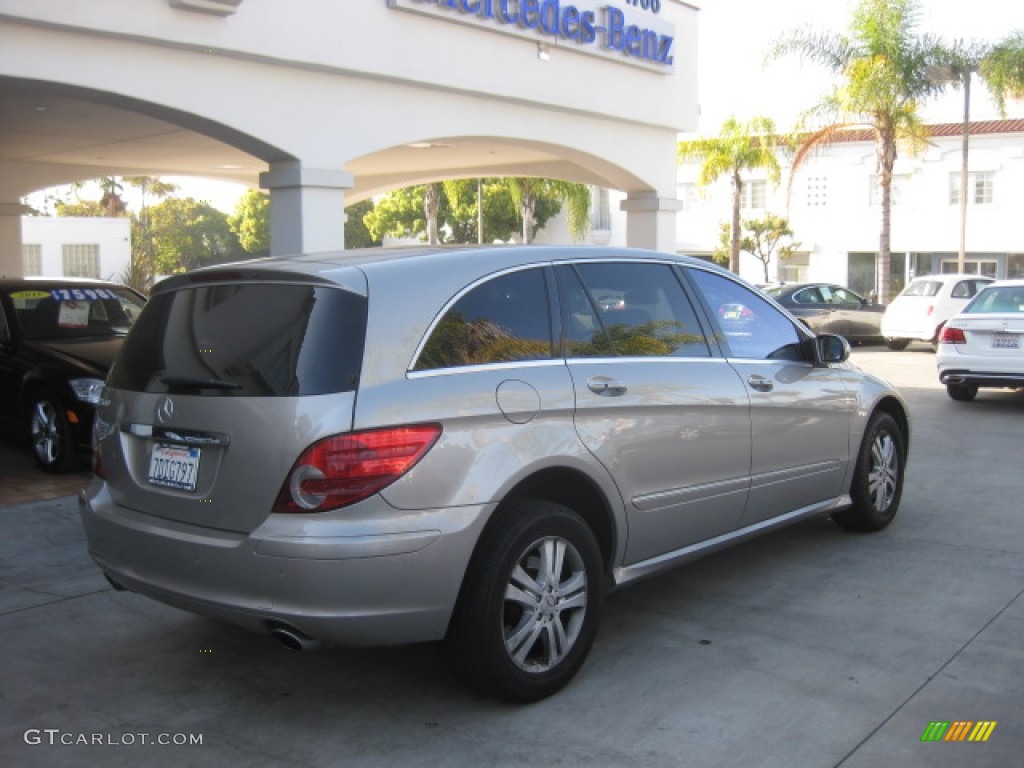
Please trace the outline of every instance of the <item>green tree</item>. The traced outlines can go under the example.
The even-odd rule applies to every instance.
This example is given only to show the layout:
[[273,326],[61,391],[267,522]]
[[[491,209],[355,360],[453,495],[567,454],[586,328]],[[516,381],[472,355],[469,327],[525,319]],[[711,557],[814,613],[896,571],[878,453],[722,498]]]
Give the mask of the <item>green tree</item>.
[[269,218],[270,202],[269,195],[255,190],[249,190],[238,201],[234,214],[228,218],[228,224],[231,230],[236,236],[241,247],[248,253],[255,256],[266,256],[270,250],[270,222]]
[[364,221],[365,217],[373,210],[374,204],[372,200],[368,199],[351,205],[345,208],[346,218],[344,229],[345,248],[357,249],[380,245],[381,241],[372,237]]
[[765,169],[773,183],[778,183],[781,172],[775,149],[782,144],[775,133],[775,126],[772,120],[766,117],[756,117],[743,124],[732,116],[723,124],[719,136],[702,138],[681,142],[678,147],[679,160],[702,159],[698,183],[702,186],[710,185],[723,176],[728,176],[732,189],[732,209],[728,268],[738,275],[741,234],[740,216],[743,186],[743,172],[756,169]]
[[238,240],[229,227],[227,215],[206,203],[190,198],[169,198],[151,208],[150,215],[154,246],[154,269],[159,274],[169,274],[188,271],[203,266],[226,262],[240,257],[242,253]]
[[992,47],[961,43],[947,46],[933,36],[917,35],[918,5],[914,0],[861,0],[852,17],[848,36],[803,30],[790,32],[775,43],[768,55],[770,59],[794,53],[833,72],[838,77],[837,87],[806,115],[824,125],[805,133],[793,161],[794,172],[816,147],[831,142],[849,128],[867,128],[874,136],[881,209],[877,278],[880,301],[887,302],[890,294],[891,189],[893,169],[900,143],[913,149],[924,145],[927,135],[918,115],[919,104],[941,91],[945,84],[934,79],[935,66],[959,68],[968,77],[972,68],[978,68],[1000,106],[1007,95],[1024,93],[1024,37],[1019,33]]
[[[801,244],[792,241],[793,233],[786,218],[767,213],[763,219],[743,220],[742,225],[745,231],[741,244],[742,250],[751,254],[761,262],[763,268],[765,284],[770,282],[768,269],[771,258],[777,251],[780,259],[786,259],[792,256]],[[785,242],[787,238],[791,242]]]
[[522,241],[527,244],[532,242],[535,232],[542,227],[544,223],[538,223],[538,205],[541,200],[558,200],[559,208],[566,207],[569,230],[574,239],[581,240],[586,236],[589,226],[591,196],[589,187],[583,184],[551,179],[514,177],[507,180],[512,197],[518,208],[522,226]]
[[54,209],[56,216],[63,217],[103,217],[107,216],[107,210],[101,202],[97,201],[77,199],[73,201],[57,200],[54,201]]
[[124,182],[140,192],[140,205],[138,214],[132,217],[131,261],[128,268],[121,276],[122,282],[144,293],[151,289],[154,276],[154,267],[155,251],[149,216],[151,198],[162,199],[177,192],[176,185],[163,181],[157,177],[143,176],[124,177]]
[[127,211],[126,206],[121,196],[123,190],[123,186],[117,177],[103,177],[99,182],[99,186],[103,192],[100,203],[106,211],[106,215],[110,217],[116,217],[124,215]]

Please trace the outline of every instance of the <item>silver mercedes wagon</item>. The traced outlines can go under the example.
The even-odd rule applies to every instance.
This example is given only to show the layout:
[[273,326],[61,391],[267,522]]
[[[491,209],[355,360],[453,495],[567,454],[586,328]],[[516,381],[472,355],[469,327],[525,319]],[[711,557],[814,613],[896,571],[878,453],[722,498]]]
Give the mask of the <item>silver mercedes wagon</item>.
[[94,426],[95,477],[80,501],[90,554],[113,584],[181,608],[272,634],[290,648],[439,641],[457,676],[486,693],[516,701],[533,701],[559,691],[581,667],[595,639],[605,592],[811,515],[830,515],[843,529],[878,530],[891,523],[899,505],[909,442],[908,408],[893,387],[853,366],[841,336],[815,336],[785,311],[733,275],[703,261],[661,253],[611,248],[501,247],[350,252],[255,261],[197,271],[159,283],[110,370]]

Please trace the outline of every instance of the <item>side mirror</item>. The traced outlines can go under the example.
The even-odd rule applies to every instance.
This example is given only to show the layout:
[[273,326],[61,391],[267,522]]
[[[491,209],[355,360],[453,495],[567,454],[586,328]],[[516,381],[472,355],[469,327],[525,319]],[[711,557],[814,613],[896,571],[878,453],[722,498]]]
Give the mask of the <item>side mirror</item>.
[[848,360],[851,353],[851,349],[849,343],[844,337],[830,334],[824,334],[819,336],[815,340],[818,360],[822,364],[842,363]]

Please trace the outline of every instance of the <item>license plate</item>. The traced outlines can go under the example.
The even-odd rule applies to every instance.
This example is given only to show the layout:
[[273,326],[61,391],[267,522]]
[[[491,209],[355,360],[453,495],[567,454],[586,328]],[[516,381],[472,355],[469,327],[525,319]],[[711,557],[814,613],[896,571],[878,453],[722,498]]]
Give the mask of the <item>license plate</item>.
[[997,335],[992,338],[992,348],[1009,349],[1015,349],[1019,348],[1019,337],[1015,335]]
[[158,443],[153,445],[149,469],[148,480],[150,484],[186,491],[194,492],[199,469],[201,449],[197,447],[189,447]]

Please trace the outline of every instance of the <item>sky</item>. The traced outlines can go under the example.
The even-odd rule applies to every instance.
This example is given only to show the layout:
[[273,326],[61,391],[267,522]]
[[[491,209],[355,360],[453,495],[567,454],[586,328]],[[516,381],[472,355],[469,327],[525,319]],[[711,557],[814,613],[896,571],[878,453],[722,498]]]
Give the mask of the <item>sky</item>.
[[[698,132],[715,134],[730,115],[744,121],[759,115],[771,116],[781,131],[792,128],[799,113],[814,104],[831,89],[831,80],[817,66],[800,63],[797,56],[765,64],[763,56],[777,37],[792,30],[809,28],[819,31],[846,33],[856,3],[849,0],[690,0],[701,9],[698,18],[698,71],[701,117]],[[950,43],[958,39],[997,42],[1015,30],[1024,30],[1024,10],[1015,0],[919,0],[920,18],[917,33],[935,35]],[[947,96],[924,109],[927,117],[934,121],[960,121],[963,114],[963,94],[951,89]],[[998,113],[976,81],[971,96],[971,120],[998,117]],[[1024,114],[1024,107],[1018,105],[1013,113]]]
[[[824,72],[793,57],[766,64],[763,55],[777,37],[793,29],[811,28],[817,31],[847,32],[856,0],[686,0],[700,9],[698,20],[698,74],[701,115],[697,131],[706,134],[717,134],[723,122],[731,116],[744,121],[763,114],[772,118],[781,132],[792,129],[800,112],[818,102],[831,88],[831,82]],[[949,43],[956,40],[997,42],[1015,30],[1024,30],[1024,9],[1014,0],[919,0],[920,18],[918,33],[936,35]],[[242,185],[176,178],[167,179],[180,186],[178,195],[205,200],[228,213],[233,213],[236,201],[246,191]],[[950,89],[946,96],[925,108],[925,117],[932,122],[960,122],[963,114],[963,92]],[[971,119],[993,119],[999,116],[980,83],[976,83],[971,96]],[[1011,116],[1024,117],[1024,103],[1011,107]]]

